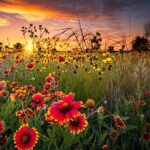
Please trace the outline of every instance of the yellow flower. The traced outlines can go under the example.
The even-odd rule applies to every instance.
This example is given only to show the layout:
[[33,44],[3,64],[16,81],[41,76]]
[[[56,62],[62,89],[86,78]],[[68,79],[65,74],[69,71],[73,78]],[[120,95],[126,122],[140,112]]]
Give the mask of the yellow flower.
[[16,95],[18,96],[22,96],[26,94],[26,90],[19,89],[15,91]]
[[105,57],[109,57],[110,55],[110,53],[106,52],[107,53],[103,53],[102,56]]
[[12,94],[10,94],[10,99],[11,101],[15,101],[17,97],[18,96],[14,93]]
[[105,110],[103,106],[100,106],[97,111],[98,113],[103,114],[105,113]]
[[109,64],[107,63],[112,63],[112,59],[109,57],[110,58],[105,58],[107,59],[103,60],[103,62]]
[[87,99],[85,103],[85,104],[87,108],[91,108],[91,109],[95,107],[95,101],[92,99]]

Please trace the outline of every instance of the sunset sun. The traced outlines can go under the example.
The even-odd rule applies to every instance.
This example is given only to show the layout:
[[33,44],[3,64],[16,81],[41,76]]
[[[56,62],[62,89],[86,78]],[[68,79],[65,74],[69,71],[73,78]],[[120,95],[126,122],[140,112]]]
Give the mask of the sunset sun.
[[25,47],[25,50],[29,52],[29,53],[33,52],[33,42],[31,40],[27,40],[27,43]]

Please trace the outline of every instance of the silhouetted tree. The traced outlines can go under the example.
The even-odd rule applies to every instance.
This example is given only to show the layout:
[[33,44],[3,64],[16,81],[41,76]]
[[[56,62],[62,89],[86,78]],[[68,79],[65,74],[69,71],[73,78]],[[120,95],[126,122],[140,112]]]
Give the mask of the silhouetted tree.
[[21,52],[23,49],[23,45],[22,44],[18,42],[19,43],[14,44],[14,48],[16,52]]
[[138,36],[132,41],[132,48],[133,50],[141,52],[142,51],[149,51],[149,40],[147,38]]

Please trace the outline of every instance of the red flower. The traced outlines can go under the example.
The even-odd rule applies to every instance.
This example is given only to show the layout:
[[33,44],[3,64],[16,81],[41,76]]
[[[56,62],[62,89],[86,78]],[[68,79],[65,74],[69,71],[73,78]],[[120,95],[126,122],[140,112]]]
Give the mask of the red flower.
[[87,119],[86,121],[85,115],[81,114],[81,115],[75,118],[69,122],[69,126],[70,132],[74,134],[78,134],[84,130],[85,130],[85,128],[88,124]]
[[150,91],[148,91],[143,94],[150,95]]
[[10,74],[10,70],[5,70],[3,73],[4,76],[8,76]]
[[4,131],[4,123],[1,119],[0,122],[0,133]]
[[108,150],[108,145],[106,143],[104,146],[103,144],[103,149],[101,150]]
[[14,88],[18,86],[18,82],[11,82],[10,84],[10,88]]
[[7,58],[6,54],[5,56],[4,54],[1,58],[4,60]]
[[57,81],[53,82],[52,82],[51,86],[53,87],[57,87],[59,84],[59,82]]
[[49,90],[51,88],[51,84],[47,82],[46,84],[45,82],[44,89],[45,90]]
[[24,60],[18,56],[17,56],[15,60],[16,63],[21,64],[25,61]]
[[45,103],[44,96],[40,93],[36,93],[38,94],[34,94],[32,97],[32,104],[30,104],[34,107],[42,107]]
[[0,148],[2,148],[6,142],[6,136],[5,135],[1,135],[0,138]]
[[55,122],[57,122],[62,125],[76,117],[77,117],[81,114],[80,113],[78,109],[82,107],[82,102],[73,102],[74,96],[74,94],[70,93],[70,94],[63,97],[62,100],[57,101],[59,102],[54,102],[52,106],[49,108],[47,113],[45,117],[46,119],[47,120],[51,122],[53,120]]
[[26,65],[26,69],[31,70],[34,68],[34,63],[30,62],[32,63],[30,63]]
[[46,82],[50,83],[54,81],[55,79],[55,78],[49,75],[49,77],[48,75],[45,79]]
[[15,147],[19,150],[32,150],[35,146],[37,142],[38,138],[38,133],[35,128],[29,128],[27,124],[22,125],[20,128],[18,129],[14,135],[14,139]]
[[10,93],[10,99],[13,101],[15,101],[18,97],[16,93],[12,93],[11,95]]
[[9,91],[5,90],[0,90],[0,96],[4,97],[8,97],[9,95]]
[[145,133],[142,134],[141,137],[144,141],[150,141],[150,133],[145,132]]
[[28,120],[33,118],[34,114],[35,113],[31,110],[33,109],[27,108],[26,109],[22,109],[16,112],[16,116],[20,117],[19,118],[19,121],[22,123],[26,123],[26,119],[28,119]]
[[65,61],[65,57],[61,56],[59,56],[58,61],[60,62],[64,62]]
[[126,125],[122,120],[120,116],[115,116],[114,118],[115,124],[117,127],[125,129],[123,128],[126,128]]
[[26,88],[27,91],[31,94],[35,93],[35,87],[31,85],[27,85]]
[[16,66],[12,66],[10,70],[12,72],[16,70]]
[[1,82],[0,80],[0,90],[1,90],[6,87],[6,81],[2,80]]

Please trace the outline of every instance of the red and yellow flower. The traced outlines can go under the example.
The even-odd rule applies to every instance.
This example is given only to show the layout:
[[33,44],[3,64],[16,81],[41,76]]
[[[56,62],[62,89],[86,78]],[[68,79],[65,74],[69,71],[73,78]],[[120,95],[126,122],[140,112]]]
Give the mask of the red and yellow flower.
[[35,87],[31,85],[28,85],[25,87],[27,91],[28,92],[31,94],[35,93]]
[[3,73],[4,76],[8,76],[10,74],[10,70],[8,69],[9,70],[5,70]]
[[114,118],[115,124],[116,126],[123,129],[126,128],[126,124],[125,124],[120,116],[115,116]]
[[4,89],[5,88],[7,84],[6,85],[6,81],[2,80],[1,82],[0,80],[0,90]]
[[15,101],[18,97],[16,93],[12,93],[11,95],[10,93],[10,100]]
[[58,57],[58,62],[63,63],[61,62],[65,62],[65,57],[61,56]]
[[70,93],[69,95],[66,95],[62,97],[62,100],[57,101],[59,102],[54,102],[53,104],[48,110],[47,114],[45,116],[46,120],[50,122],[52,121],[53,122],[57,122],[62,125],[71,120],[72,120],[80,115],[79,109],[82,107],[82,102],[75,102],[73,101],[74,97],[74,94]]
[[26,69],[30,70],[34,69],[34,63],[30,62],[32,63],[28,63],[26,66]]
[[51,83],[47,82],[46,84],[45,82],[44,89],[45,90],[49,90],[51,87]]
[[29,128],[28,124],[25,124],[23,125],[19,128],[14,135],[14,139],[15,147],[19,150],[32,150],[35,146],[37,142],[39,135],[38,137],[38,133],[36,129],[34,128]]
[[16,66],[12,66],[10,69],[11,73],[12,72],[16,70]]
[[32,101],[31,105],[34,107],[42,107],[45,103],[44,96],[40,93],[36,93],[38,94],[34,94],[32,97]]
[[106,144],[104,145],[103,146],[102,150],[108,150],[108,145]]
[[16,88],[18,86],[18,82],[11,82],[9,86],[11,87],[9,88]]
[[9,95],[9,91],[8,91],[4,89],[3,89],[1,90],[0,91],[0,96],[3,97],[8,97]]
[[25,90],[20,87],[21,88],[19,88],[15,90],[15,95],[16,93],[17,97],[25,97],[26,93],[26,90]]
[[45,81],[49,83],[53,82],[55,79],[55,78],[49,75],[50,76],[45,77]]
[[79,133],[84,131],[86,126],[88,125],[88,123],[84,114],[82,114],[80,115],[69,122],[69,129],[71,133],[75,134],[79,134]]
[[22,109],[16,112],[16,116],[20,117],[19,118],[19,121],[22,123],[26,123],[26,119],[28,119],[28,120],[33,118],[34,114],[33,110],[29,108],[25,108],[27,109]]

